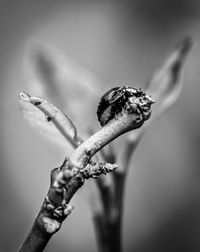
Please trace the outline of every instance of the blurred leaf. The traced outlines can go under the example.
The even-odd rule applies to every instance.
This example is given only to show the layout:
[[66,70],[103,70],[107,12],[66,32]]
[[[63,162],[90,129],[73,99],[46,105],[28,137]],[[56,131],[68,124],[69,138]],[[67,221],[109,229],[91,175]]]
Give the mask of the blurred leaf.
[[150,81],[147,85],[147,93],[155,100],[155,104],[153,105],[153,109],[151,117],[144,125],[142,128],[135,132],[131,132],[129,136],[129,140],[138,143],[145,130],[148,126],[154,120],[161,114],[165,112],[169,107],[173,105],[178,98],[182,88],[182,81],[181,76],[183,72],[183,64],[187,56],[190,51],[193,44],[190,37],[186,37],[180,41],[161,67],[153,75]]
[[[180,41],[161,67],[153,75],[151,79],[147,84],[147,94],[151,95],[155,102],[152,108],[152,114],[150,118],[141,128],[131,132],[127,134],[126,138],[126,142],[120,155],[119,159],[119,163],[123,165],[122,170],[127,172],[127,168],[129,165],[131,157],[134,151],[141,139],[145,131],[152,122],[154,120],[160,115],[166,111],[169,107],[173,105],[178,98],[181,91],[182,87],[181,75],[183,71],[183,64],[192,46],[192,42],[191,38],[187,37]],[[120,169],[117,170],[120,172]]]
[[54,48],[40,42],[30,42],[25,58],[24,65],[29,85],[30,92],[34,95],[42,97],[46,97],[49,99],[66,112],[75,123],[80,130],[82,134],[95,125],[96,119],[96,108],[102,92],[100,90],[101,84],[91,72],[73,63],[71,59],[62,56],[62,54]]
[[192,44],[191,38],[186,37],[176,46],[174,50],[159,70],[155,72],[147,86],[147,92],[155,99],[156,103],[154,106],[152,115],[157,116],[162,113],[166,110],[178,99],[180,92],[182,88],[182,82],[181,77],[183,65],[187,55],[191,48]]
[[76,129],[74,125],[68,117],[61,111],[52,104],[47,101],[37,97],[30,96],[29,94],[22,92],[19,96],[18,101],[19,107],[23,115],[32,126],[47,139],[56,143],[66,151],[69,149],[69,145],[73,146],[77,146],[78,142]]

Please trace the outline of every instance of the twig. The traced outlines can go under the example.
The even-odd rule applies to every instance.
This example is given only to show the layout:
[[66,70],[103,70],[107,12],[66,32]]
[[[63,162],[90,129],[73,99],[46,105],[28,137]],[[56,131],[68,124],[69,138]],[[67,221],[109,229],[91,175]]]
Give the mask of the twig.
[[70,166],[68,160],[66,159],[61,167],[54,169],[51,173],[51,182],[49,190],[31,230],[28,235],[25,241],[19,251],[21,252],[28,251],[43,251],[49,240],[60,228],[62,223],[66,217],[70,214],[73,208],[68,204],[71,199],[75,193],[84,183],[85,179],[94,178],[102,174],[105,174],[112,171],[117,168],[117,165],[105,164],[106,163],[96,164],[97,163],[88,164],[84,169],[80,170],[75,169]]
[[116,165],[91,163],[91,158],[102,148],[120,135],[133,129],[140,127],[143,123],[145,119],[138,122],[137,118],[134,113],[126,110],[125,110],[113,119],[99,131],[92,136],[73,151],[70,157],[64,161],[63,165],[59,168],[54,169],[51,174],[51,182],[49,190],[31,230],[19,251],[21,252],[28,251],[34,252],[37,251],[43,251],[50,238],[59,230],[63,221],[70,213],[72,209],[68,204],[75,193],[84,183],[85,179],[97,177],[98,176],[114,170],[117,166]]

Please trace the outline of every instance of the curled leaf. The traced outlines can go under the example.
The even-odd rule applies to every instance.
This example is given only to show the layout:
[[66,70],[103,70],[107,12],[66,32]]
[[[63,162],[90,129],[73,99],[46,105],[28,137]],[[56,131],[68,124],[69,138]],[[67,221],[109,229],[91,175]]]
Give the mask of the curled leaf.
[[19,107],[23,115],[32,126],[47,139],[56,143],[61,147],[69,148],[69,144],[75,147],[77,146],[79,141],[77,137],[77,133],[76,128],[69,118],[61,111],[51,103],[46,100],[37,97],[31,96],[28,94],[23,92],[19,94],[18,103]]

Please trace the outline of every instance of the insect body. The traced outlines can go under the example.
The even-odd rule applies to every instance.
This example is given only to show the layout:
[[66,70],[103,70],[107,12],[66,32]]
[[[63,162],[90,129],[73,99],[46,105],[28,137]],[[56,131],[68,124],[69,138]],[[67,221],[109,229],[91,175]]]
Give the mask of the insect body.
[[116,114],[120,113],[126,105],[130,97],[138,97],[144,94],[139,88],[139,90],[132,87],[128,87],[124,86],[122,87],[116,87],[111,89],[103,95],[98,106],[97,113],[98,119],[101,125],[102,126],[106,125],[110,120],[114,118]]

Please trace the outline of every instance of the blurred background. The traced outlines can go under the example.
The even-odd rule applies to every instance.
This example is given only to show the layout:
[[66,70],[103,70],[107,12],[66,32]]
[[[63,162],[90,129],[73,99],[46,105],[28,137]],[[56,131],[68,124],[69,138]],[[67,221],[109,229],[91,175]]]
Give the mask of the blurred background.
[[[199,48],[200,34],[200,4],[198,0],[171,0],[93,1],[6,1],[0,0],[0,149],[0,201],[0,221],[1,225],[0,244],[0,251],[10,252],[16,251],[24,239],[36,216],[49,186],[49,174],[51,169],[58,166],[63,162],[64,156],[63,152],[46,142],[26,124],[18,109],[17,100],[19,92],[28,90],[27,85],[27,80],[24,76],[23,61],[27,42],[31,39],[36,39],[54,46],[73,61],[91,71],[105,84],[101,88],[105,91],[112,86],[127,85],[143,88],[154,70],[158,68],[176,43],[185,35],[190,35],[197,43],[186,63],[183,84],[183,89],[177,102],[151,126],[139,145],[133,158],[126,188],[123,237],[124,241],[124,251],[148,252],[153,251],[186,251],[195,252],[200,251],[200,151],[200,137],[199,130],[200,122],[199,103],[200,91],[199,78],[200,52]],[[52,238],[45,251],[68,251],[72,252],[83,251],[97,251],[94,230],[88,203],[82,196],[77,193],[71,203],[76,207],[71,215],[63,224],[62,229]]]

